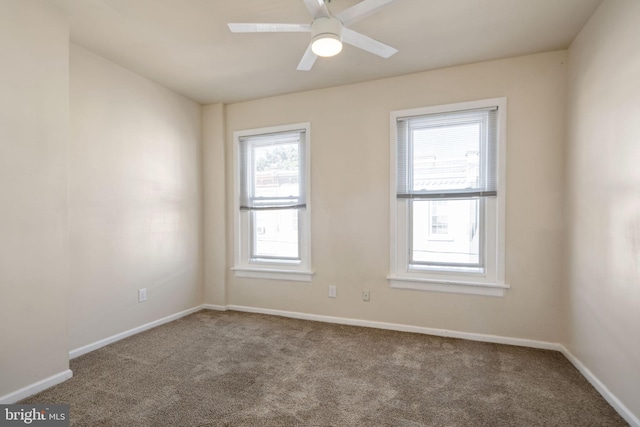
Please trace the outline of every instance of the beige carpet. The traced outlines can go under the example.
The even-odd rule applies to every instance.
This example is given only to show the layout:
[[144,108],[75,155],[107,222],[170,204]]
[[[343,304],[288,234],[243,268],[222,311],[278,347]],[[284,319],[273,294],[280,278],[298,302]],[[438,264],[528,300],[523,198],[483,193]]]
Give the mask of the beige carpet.
[[71,361],[74,378],[29,399],[23,403],[70,403],[72,426],[480,426],[618,426],[626,424],[565,358],[557,352],[331,324],[236,312],[202,311],[108,346]]

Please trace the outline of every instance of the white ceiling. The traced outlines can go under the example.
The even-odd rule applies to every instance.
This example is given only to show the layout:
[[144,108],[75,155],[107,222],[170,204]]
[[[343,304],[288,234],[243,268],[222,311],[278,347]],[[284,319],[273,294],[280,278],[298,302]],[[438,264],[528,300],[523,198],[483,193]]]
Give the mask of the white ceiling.
[[[309,42],[309,33],[232,34],[226,26],[226,22],[263,22],[310,23],[311,19],[301,0],[47,0],[69,16],[72,41],[202,104],[235,102],[280,94],[347,84],[462,64],[533,53],[567,48],[602,0],[398,0],[374,15],[354,24],[351,28],[398,49],[399,53],[386,60],[347,45],[341,54],[333,58],[319,58],[311,72],[296,71],[296,67]],[[327,7],[334,14],[355,4],[360,0],[332,0]]]

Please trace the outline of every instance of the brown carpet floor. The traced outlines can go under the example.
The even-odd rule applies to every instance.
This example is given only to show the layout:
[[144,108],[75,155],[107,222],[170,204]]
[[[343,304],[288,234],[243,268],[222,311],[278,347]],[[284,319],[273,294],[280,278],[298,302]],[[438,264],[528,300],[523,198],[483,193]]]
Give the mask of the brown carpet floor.
[[71,405],[71,426],[488,426],[618,426],[627,425],[564,356],[557,352],[291,319],[248,313],[201,311],[194,314],[110,345],[71,361],[72,379],[26,400],[22,403],[67,403]]

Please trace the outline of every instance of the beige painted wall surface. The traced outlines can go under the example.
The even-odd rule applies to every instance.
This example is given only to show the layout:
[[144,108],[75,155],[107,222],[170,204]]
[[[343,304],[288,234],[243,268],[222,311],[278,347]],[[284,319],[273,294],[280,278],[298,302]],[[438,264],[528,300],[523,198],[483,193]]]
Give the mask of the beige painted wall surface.
[[68,369],[67,324],[68,277],[67,193],[67,166],[69,123],[68,108],[68,24],[61,16],[38,0],[3,0],[0,6],[0,278],[0,397]]
[[[229,270],[233,261],[233,166],[227,169],[227,279],[230,304],[388,322],[461,331],[557,342],[563,338],[562,310],[563,218],[563,189],[566,83],[565,50],[434,71],[370,82],[227,105],[226,164],[232,165],[232,134],[236,130],[311,121],[312,264],[315,274],[311,284],[237,278]],[[386,278],[389,272],[389,153],[390,149],[389,114],[395,110],[499,97],[508,97],[506,264],[506,280],[512,287],[504,298],[498,298],[390,289]],[[337,285],[338,298],[327,298],[328,285]],[[361,291],[371,290],[371,302],[362,302]]]
[[[70,230],[71,290],[69,319],[70,349],[75,349],[113,335],[198,305],[202,300],[201,231],[201,173],[200,168],[201,106],[72,43],[70,59],[70,100],[71,122],[70,163]],[[137,303],[138,288],[147,288],[148,302]]]
[[205,166],[203,172],[204,244],[204,303],[222,306],[227,305],[226,282],[226,229],[225,182],[225,107],[222,103],[203,107],[203,157],[202,162]]
[[569,152],[568,184],[570,199],[569,217],[570,317],[571,328],[568,347],[640,420],[640,107],[640,2],[633,0],[606,0],[594,15],[571,46],[569,53]]

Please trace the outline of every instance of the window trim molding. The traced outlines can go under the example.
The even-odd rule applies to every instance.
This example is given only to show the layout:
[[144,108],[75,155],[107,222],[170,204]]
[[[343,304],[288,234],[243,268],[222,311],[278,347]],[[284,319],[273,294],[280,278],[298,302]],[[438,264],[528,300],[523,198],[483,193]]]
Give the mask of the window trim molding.
[[290,281],[307,282],[311,282],[314,272],[310,271],[296,271],[281,269],[255,268],[234,267],[230,270],[234,271],[235,277],[252,278]]
[[392,288],[401,289],[428,291],[473,295],[496,296],[500,297],[505,295],[505,291],[511,287],[509,285],[503,284],[468,281],[450,280],[440,280],[408,277],[388,276],[387,278]]
[[[506,149],[507,97],[480,100],[392,111],[390,115],[390,263],[390,273],[387,278],[392,288],[492,296],[504,296],[506,290],[511,287],[505,283],[505,236],[506,202]],[[495,230],[495,249],[490,251],[492,276],[488,278],[487,274],[451,273],[438,271],[424,272],[409,271],[408,266],[399,266],[398,244],[407,245],[408,236],[399,236],[397,186],[397,119],[403,117],[425,115],[491,107],[498,106],[497,137],[497,178],[498,184],[495,208],[495,223],[488,224],[488,218],[485,218],[483,227],[488,225]]]
[[[311,267],[311,208],[310,185],[310,138],[311,126],[310,122],[298,123],[235,131],[233,133],[234,200],[233,204],[234,232],[234,265],[231,269],[237,277],[246,277],[253,278],[310,282],[313,274]],[[240,138],[250,136],[288,132],[297,130],[304,130],[305,158],[305,177],[306,207],[303,214],[298,216],[299,226],[299,249],[301,256],[300,262],[280,262],[276,260],[265,262],[256,262],[248,258],[244,260],[244,252],[248,251],[252,236],[250,232],[243,234],[242,229],[249,226],[248,216],[250,211],[245,212],[240,210],[240,187],[241,183],[240,150]]]

